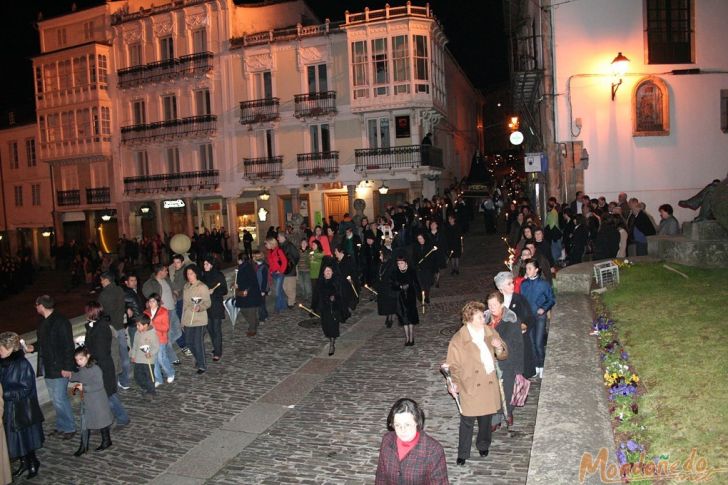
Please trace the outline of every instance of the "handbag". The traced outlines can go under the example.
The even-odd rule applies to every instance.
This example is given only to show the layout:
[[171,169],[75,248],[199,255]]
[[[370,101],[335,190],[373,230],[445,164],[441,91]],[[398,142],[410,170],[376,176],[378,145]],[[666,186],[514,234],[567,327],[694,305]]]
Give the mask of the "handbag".
[[521,374],[517,374],[515,380],[514,387],[510,404],[517,407],[524,407],[530,388],[530,381],[525,378]]

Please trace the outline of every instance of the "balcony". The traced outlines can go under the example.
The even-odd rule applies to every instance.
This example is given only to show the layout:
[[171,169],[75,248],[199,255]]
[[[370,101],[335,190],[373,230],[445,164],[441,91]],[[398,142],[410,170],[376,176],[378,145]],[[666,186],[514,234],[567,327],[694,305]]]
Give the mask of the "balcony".
[[282,176],[283,167],[282,169],[283,161],[282,156],[277,156],[275,157],[251,158],[246,158],[243,160],[244,170],[244,178],[252,181],[268,179],[276,179]]
[[141,86],[147,84],[186,78],[203,76],[213,69],[212,61],[214,56],[211,52],[202,52],[171,59],[121,69],[117,71],[119,88],[124,89]]
[[409,146],[400,146],[380,148],[360,149],[355,149],[355,171],[360,172],[377,170],[412,169],[419,167],[424,167],[443,168],[443,164],[442,149],[429,145],[411,145]]
[[279,98],[265,98],[261,99],[240,102],[240,106],[241,114],[240,123],[244,125],[278,120],[280,118],[279,111]]
[[216,131],[216,125],[217,117],[214,115],[203,115],[151,123],[126,126],[121,128],[121,139],[122,143],[143,143],[155,141],[163,141],[176,138],[203,137],[213,135]]
[[301,153],[297,155],[297,175],[301,177],[323,177],[329,175],[339,173],[339,151],[329,151],[327,152]]
[[108,204],[111,200],[109,187],[102,187],[98,188],[86,188],[86,204]]
[[299,94],[294,96],[295,107],[294,116],[298,118],[318,117],[320,116],[337,113],[336,104],[336,91],[327,91],[325,92],[320,92],[304,94]]
[[128,177],[124,177],[124,189],[126,194],[132,194],[166,192],[196,191],[207,189],[216,189],[219,185],[219,170],[207,170],[205,171],[199,171],[163,174]]
[[57,202],[59,206],[67,206],[80,205],[80,190],[77,189],[75,190],[57,191]]

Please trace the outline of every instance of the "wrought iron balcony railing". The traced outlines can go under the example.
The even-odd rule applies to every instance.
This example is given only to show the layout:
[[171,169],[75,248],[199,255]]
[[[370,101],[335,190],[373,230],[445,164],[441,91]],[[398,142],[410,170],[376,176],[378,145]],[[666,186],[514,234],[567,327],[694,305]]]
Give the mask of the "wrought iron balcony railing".
[[211,52],[203,52],[184,56],[121,69],[117,71],[119,89],[125,89],[140,86],[148,83],[152,83],[196,76],[202,76],[209,72],[213,67],[212,61],[214,56]]
[[261,99],[240,102],[241,117],[239,122],[242,124],[251,124],[278,120],[280,116],[279,113],[279,98],[265,98]]
[[339,151],[329,151],[325,152],[301,153],[297,155],[297,175],[304,177],[322,177],[331,174],[339,173],[339,166],[338,162],[339,156]]
[[126,126],[121,128],[121,139],[122,143],[141,143],[153,141],[164,140],[179,137],[209,136],[215,133],[217,117],[214,115],[203,115],[151,123]]
[[194,191],[208,189],[216,189],[219,185],[219,170],[206,170],[204,171],[198,171],[162,174],[127,177],[124,178],[124,188],[126,194],[142,193],[165,192]]
[[336,103],[336,91],[327,91],[325,92],[320,92],[294,95],[294,99],[295,107],[294,116],[298,118],[309,117],[315,117],[330,114],[334,114],[337,112]]
[[244,178],[251,180],[270,179],[280,178],[282,175],[283,167],[283,160],[282,156],[277,156],[275,157],[251,158],[246,158],[243,160],[244,170]]
[[59,206],[65,206],[80,205],[80,190],[77,189],[75,190],[57,191],[57,202]]
[[411,145],[407,146],[400,146],[380,148],[360,149],[355,149],[355,171],[361,172],[369,170],[389,170],[401,168],[410,169],[425,166],[432,167],[443,168],[442,149],[430,145]]
[[86,188],[86,204],[108,204],[111,200],[109,187],[102,187],[98,188]]

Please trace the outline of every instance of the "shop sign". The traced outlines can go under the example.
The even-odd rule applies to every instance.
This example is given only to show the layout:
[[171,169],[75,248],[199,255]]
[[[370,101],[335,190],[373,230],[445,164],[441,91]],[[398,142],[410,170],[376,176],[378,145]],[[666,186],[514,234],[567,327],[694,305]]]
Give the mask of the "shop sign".
[[206,211],[219,211],[221,210],[221,206],[219,202],[213,202],[211,203],[204,203],[203,206],[203,210]]
[[180,208],[185,207],[185,202],[181,199],[178,199],[174,200],[167,200],[163,201],[163,208],[165,209],[176,208]]

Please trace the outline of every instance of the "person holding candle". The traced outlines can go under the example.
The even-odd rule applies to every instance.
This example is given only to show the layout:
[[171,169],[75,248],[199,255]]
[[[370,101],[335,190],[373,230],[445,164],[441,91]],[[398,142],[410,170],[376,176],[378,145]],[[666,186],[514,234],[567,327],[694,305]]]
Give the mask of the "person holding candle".
[[325,261],[317,285],[317,300],[314,304],[313,310],[320,316],[322,328],[325,337],[329,338],[329,357],[335,353],[335,340],[340,336],[340,323],[346,318],[344,312],[348,311],[342,295],[342,287],[347,283],[342,283],[340,276],[335,270],[335,263],[329,258]]
[[183,294],[183,305],[182,322],[185,327],[187,341],[193,353],[198,374],[203,374],[206,370],[206,365],[204,343],[204,336],[208,321],[207,309],[211,307],[211,300],[209,288],[201,280],[201,270],[195,265],[190,265],[184,269],[187,282],[184,287]]
[[439,248],[428,241],[425,235],[421,233],[416,235],[416,240],[413,246],[412,251],[413,261],[416,261],[417,275],[422,291],[424,291],[424,303],[430,303],[430,290],[435,282],[435,275],[438,270],[437,260],[439,251]]
[[405,338],[405,346],[413,346],[415,342],[414,337],[414,326],[419,324],[419,319],[417,301],[422,291],[417,273],[408,263],[405,255],[401,254],[396,258],[397,264],[397,268],[393,270],[390,279],[390,285],[393,291],[397,294],[396,313],[399,325],[404,328]]

